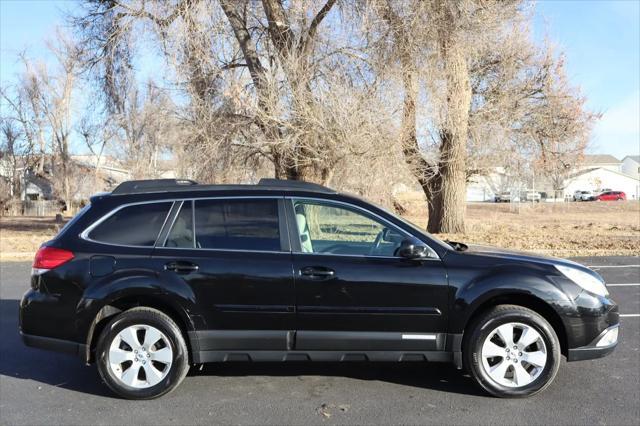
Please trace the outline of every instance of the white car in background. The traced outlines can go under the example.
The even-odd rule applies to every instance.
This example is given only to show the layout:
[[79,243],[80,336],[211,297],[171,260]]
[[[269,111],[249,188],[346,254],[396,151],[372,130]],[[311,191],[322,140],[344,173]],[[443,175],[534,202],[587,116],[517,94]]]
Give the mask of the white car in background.
[[499,193],[495,195],[494,201],[497,203],[506,202],[506,203],[513,202],[518,202],[520,201],[520,197],[516,194],[515,193],[512,197],[512,193],[509,191],[505,191]]
[[522,200],[529,202],[540,202],[542,197],[540,193],[536,191],[526,191],[526,192],[522,194]]
[[593,200],[596,195],[597,194],[592,191],[576,191],[573,197],[574,201],[589,201]]

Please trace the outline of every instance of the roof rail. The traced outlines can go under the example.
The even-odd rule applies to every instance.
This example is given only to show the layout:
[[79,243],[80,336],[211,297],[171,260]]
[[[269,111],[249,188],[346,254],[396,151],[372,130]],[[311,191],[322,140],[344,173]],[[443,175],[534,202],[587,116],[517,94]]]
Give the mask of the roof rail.
[[268,178],[263,178],[259,180],[258,185],[262,186],[287,188],[299,190],[308,190],[317,192],[336,193],[337,191],[319,184],[308,182],[296,180],[287,180]]
[[127,181],[120,184],[110,193],[113,195],[119,195],[150,192],[168,191],[188,186],[198,185],[198,182],[187,179],[156,179],[154,180],[137,180]]

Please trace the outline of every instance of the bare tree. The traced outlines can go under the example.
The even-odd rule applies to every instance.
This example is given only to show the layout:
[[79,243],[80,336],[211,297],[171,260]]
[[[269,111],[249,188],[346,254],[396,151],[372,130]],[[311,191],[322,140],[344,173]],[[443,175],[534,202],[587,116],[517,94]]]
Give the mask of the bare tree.
[[[288,4],[279,1],[265,0],[259,3],[246,1],[214,1],[142,2],[124,1],[106,2],[86,1],[88,13],[75,22],[82,29],[87,44],[94,53],[94,63],[101,64],[105,83],[118,81],[117,75],[123,75],[133,50],[130,35],[134,28],[150,27],[169,62],[177,65],[176,74],[183,79],[191,102],[189,113],[182,116],[198,124],[198,137],[192,140],[194,148],[201,151],[203,143],[232,151],[243,146],[251,156],[259,156],[272,162],[276,177],[322,181],[330,179],[335,164],[332,155],[318,155],[329,151],[335,142],[308,126],[308,117],[330,117],[323,109],[321,90],[337,79],[325,78],[338,64],[343,72],[356,57],[348,52],[348,36],[342,37],[335,45],[330,37],[322,38],[320,28],[334,9],[335,0],[318,5],[310,0]],[[237,89],[237,84],[244,84],[239,100],[233,100],[220,92]],[[256,137],[253,127],[262,134]],[[341,21],[333,20],[332,25],[338,25]],[[218,132],[208,132],[212,128]]]
[[0,130],[2,138],[0,145],[0,167],[4,169],[0,179],[8,175],[8,181],[3,180],[3,184],[7,184],[6,192],[3,190],[2,201],[3,203],[11,199],[19,199],[22,190],[20,170],[24,165],[24,158],[31,152],[32,148],[20,132],[14,120],[4,117],[0,117]]

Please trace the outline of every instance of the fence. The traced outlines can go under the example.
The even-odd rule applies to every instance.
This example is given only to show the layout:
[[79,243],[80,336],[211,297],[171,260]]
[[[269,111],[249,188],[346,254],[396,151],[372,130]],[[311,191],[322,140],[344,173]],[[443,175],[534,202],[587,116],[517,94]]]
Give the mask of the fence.
[[4,205],[2,211],[2,215],[13,216],[34,216],[43,217],[54,216],[61,213],[66,216],[73,216],[78,210],[80,206],[74,204],[68,209],[65,208],[65,203],[59,200],[29,200],[25,201],[13,200]]

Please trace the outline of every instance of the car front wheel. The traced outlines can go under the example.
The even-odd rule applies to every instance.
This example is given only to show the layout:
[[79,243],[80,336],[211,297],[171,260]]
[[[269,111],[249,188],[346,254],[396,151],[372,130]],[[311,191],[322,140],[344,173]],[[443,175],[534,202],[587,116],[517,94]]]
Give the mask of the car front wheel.
[[550,385],[557,373],[560,363],[561,354],[559,340],[550,324],[541,316],[529,309],[513,305],[501,305],[492,309],[474,321],[465,340],[463,352],[466,367],[479,385],[492,395],[500,397],[526,397],[540,392]]
[[186,343],[179,328],[171,318],[157,310],[138,306],[118,314],[105,328],[101,334],[96,347],[96,355],[98,370],[103,381],[118,395],[131,399],[152,399],[168,393],[180,384],[186,375],[189,367]]

